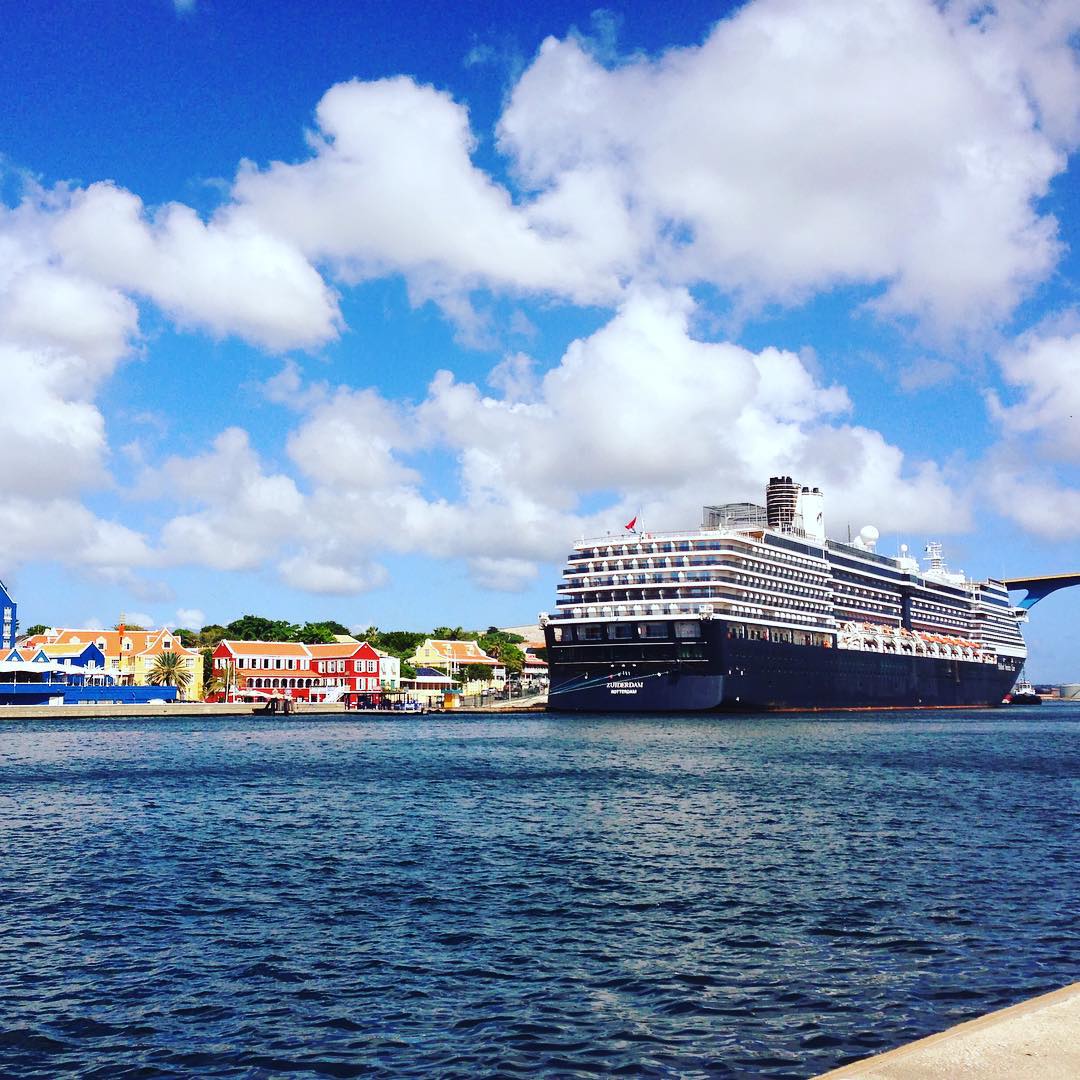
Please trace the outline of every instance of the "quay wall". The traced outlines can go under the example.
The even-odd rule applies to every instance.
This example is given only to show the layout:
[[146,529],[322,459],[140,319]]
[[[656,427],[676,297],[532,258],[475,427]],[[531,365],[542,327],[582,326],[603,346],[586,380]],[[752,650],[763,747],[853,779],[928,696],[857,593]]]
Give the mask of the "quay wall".
[[940,1080],[944,1078],[970,1078],[974,1080],[1075,1080],[1080,1074],[1080,982],[983,1016],[893,1050],[825,1073],[816,1080]]
[[[387,718],[412,718],[420,714],[371,709],[346,710],[343,703],[294,703],[290,714],[265,713],[262,704],[233,704],[194,702],[143,704],[21,705],[0,705],[0,722],[19,720],[86,719],[116,717],[192,717],[261,716],[275,720],[323,715],[352,716],[381,716]],[[464,706],[448,710],[433,709],[429,712],[450,715],[456,713],[533,713],[546,711],[546,705],[542,700],[523,703],[516,701],[493,703],[479,707]]]

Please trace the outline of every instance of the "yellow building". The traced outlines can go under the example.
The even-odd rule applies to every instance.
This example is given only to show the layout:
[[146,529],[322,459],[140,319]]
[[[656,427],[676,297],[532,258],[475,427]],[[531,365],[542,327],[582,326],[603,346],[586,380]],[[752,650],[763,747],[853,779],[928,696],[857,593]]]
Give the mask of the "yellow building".
[[[452,679],[462,682],[462,693],[466,695],[476,695],[489,687],[502,688],[506,681],[506,668],[501,662],[487,655],[475,641],[426,639],[417,649],[409,663],[416,667],[436,667],[445,670]],[[462,670],[468,665],[484,665],[492,671],[492,681],[476,680],[463,681]]]
[[198,651],[186,648],[168,629],[146,630],[126,629],[122,632],[118,630],[51,628],[41,634],[31,635],[22,645],[71,645],[95,643],[105,656],[105,672],[115,677],[119,683],[133,685],[150,685],[149,676],[158,658],[164,653],[171,652],[180,658],[181,666],[189,675],[188,685],[179,692],[182,700],[201,700],[203,696],[203,670],[202,657]]

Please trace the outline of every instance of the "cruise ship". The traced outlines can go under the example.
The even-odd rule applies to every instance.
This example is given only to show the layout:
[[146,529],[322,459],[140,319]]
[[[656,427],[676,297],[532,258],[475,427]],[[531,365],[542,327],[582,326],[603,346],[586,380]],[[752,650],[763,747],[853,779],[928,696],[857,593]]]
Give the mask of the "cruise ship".
[[1027,611],[1012,605],[1004,580],[974,581],[946,567],[940,543],[927,544],[925,567],[902,546],[895,558],[877,552],[878,531],[869,525],[847,544],[826,537],[823,494],[783,476],[769,480],[764,506],[744,502],[704,507],[702,528],[691,532],[632,532],[579,541],[568,557],[553,613],[541,615],[549,662],[549,708],[557,710],[639,712],[651,711],[894,708],[998,705],[1014,683],[1028,655],[1020,628]]

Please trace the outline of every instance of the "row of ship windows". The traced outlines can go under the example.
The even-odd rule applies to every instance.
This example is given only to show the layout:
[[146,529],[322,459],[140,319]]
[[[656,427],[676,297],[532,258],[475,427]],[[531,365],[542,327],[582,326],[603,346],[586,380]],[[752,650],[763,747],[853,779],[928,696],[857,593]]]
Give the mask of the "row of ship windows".
[[747,589],[692,587],[683,587],[675,589],[626,589],[624,596],[617,596],[614,592],[606,593],[583,591],[575,591],[557,600],[557,607],[586,604],[618,604],[657,600],[701,599],[730,600],[751,602],[771,607],[787,607],[819,613],[824,610],[822,603],[784,595],[772,594],[763,595]]
[[742,574],[733,574],[728,570],[715,570],[705,572],[671,571],[660,573],[616,575],[591,579],[568,579],[562,583],[561,589],[591,589],[632,585],[675,585],[685,582],[731,582],[756,588],[764,592],[783,592],[815,597],[824,603],[828,598],[827,589],[793,584],[786,581],[771,580],[764,584],[759,577]]
[[[713,540],[674,541],[674,543],[628,544],[603,549],[597,548],[571,555],[568,562],[572,564],[584,562],[592,563],[606,559],[629,558],[638,563],[643,556],[681,554],[694,552],[709,553],[713,558],[694,559],[694,562],[705,563],[712,562],[716,555],[740,555],[744,557],[757,555],[755,549],[745,544],[720,543]],[[821,573],[826,572],[823,566],[808,559],[778,551],[769,551],[765,564],[771,573],[782,573],[791,565]],[[787,566],[777,566],[780,561]]]
[[701,625],[698,621],[680,620],[672,624],[665,621],[653,621],[636,623],[626,622],[617,622],[560,626],[553,627],[555,642],[568,642],[574,640],[584,642],[640,640],[669,640],[672,636],[683,641],[701,637]]
[[755,626],[738,623],[728,623],[727,638],[739,640],[744,639],[770,641],[781,643],[803,645],[832,646],[832,635],[795,630]]
[[744,569],[748,568],[772,578],[780,577],[810,581],[823,579],[827,576],[823,570],[812,573],[749,558],[719,560],[714,557],[683,556],[674,558],[636,558],[621,560],[591,562],[583,566],[568,565],[567,575],[576,577],[588,574],[686,567],[712,567],[718,570],[727,570],[733,567]]

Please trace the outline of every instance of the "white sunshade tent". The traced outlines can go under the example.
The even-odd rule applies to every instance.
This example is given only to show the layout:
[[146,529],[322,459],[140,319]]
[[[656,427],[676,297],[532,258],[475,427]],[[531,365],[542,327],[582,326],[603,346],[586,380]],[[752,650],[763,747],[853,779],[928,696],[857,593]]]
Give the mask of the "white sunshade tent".
[[44,662],[22,661],[0,661],[0,674],[7,673],[20,673],[39,674],[47,672],[54,673],[79,674],[105,674],[104,669],[90,668],[80,665],[59,663],[54,661]]

